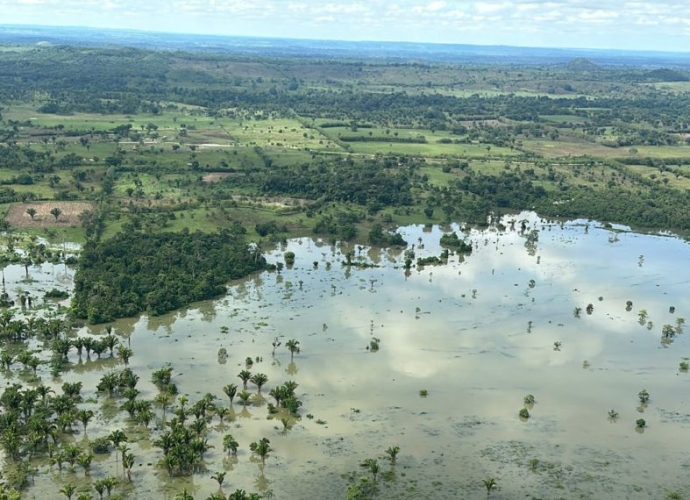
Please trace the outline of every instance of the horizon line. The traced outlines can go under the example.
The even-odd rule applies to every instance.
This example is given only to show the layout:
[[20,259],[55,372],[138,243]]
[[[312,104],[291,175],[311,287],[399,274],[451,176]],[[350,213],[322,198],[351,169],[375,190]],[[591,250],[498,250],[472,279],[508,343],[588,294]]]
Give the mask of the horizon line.
[[494,44],[451,42],[425,42],[400,40],[348,39],[336,39],[301,37],[286,37],[242,35],[190,32],[179,32],[151,30],[132,28],[103,27],[80,25],[59,25],[37,24],[0,23],[0,30],[7,28],[27,29],[32,28],[55,30],[66,29],[91,31],[127,32],[156,35],[204,37],[210,37],[222,39],[275,40],[306,42],[318,42],[368,44],[378,43],[394,45],[419,45],[443,47],[467,47],[536,50],[551,50],[567,52],[593,52],[644,55],[642,54],[670,55],[690,57],[690,50],[685,51],[640,49],[599,48],[595,47],[569,47],[526,45]]

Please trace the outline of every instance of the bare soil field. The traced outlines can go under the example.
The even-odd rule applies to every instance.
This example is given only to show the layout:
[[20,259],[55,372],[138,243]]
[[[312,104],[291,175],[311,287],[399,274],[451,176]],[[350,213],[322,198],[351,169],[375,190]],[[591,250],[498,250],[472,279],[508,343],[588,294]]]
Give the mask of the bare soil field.
[[240,203],[257,204],[261,206],[268,206],[276,208],[280,208],[303,207],[308,205],[309,201],[305,199],[286,197],[267,197],[255,196],[233,195],[232,199]]
[[228,177],[232,176],[233,174],[229,172],[217,172],[215,173],[210,173],[203,176],[202,180],[206,183],[212,183],[219,182]]
[[[79,217],[84,211],[92,209],[93,204],[85,202],[56,202],[26,203],[13,205],[9,210],[6,217],[6,221],[13,227],[28,228],[32,227],[37,228],[64,227],[79,227],[81,224]],[[50,212],[56,208],[61,210],[57,218]],[[35,213],[33,217],[26,211],[30,209],[34,209]]]

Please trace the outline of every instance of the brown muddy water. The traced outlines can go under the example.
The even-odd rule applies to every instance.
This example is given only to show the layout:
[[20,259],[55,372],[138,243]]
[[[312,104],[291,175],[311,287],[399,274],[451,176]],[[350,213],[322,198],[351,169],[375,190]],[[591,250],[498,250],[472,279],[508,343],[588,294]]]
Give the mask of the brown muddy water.
[[[171,363],[174,383],[193,402],[209,391],[229,406],[221,387],[234,382],[247,357],[264,358],[250,369],[269,375],[262,394],[290,379],[297,382],[303,417],[288,431],[271,418],[259,397],[246,409],[234,402],[234,420],[222,426],[214,419],[205,471],[186,479],[170,480],[164,468],[156,466],[163,453],[151,445],[161,429],[142,430],[95,390],[99,377],[120,364],[116,359],[90,360],[71,354],[72,370],[53,380],[48,372],[40,373],[45,383],[84,381],[85,406],[99,411],[87,434],[91,439],[121,427],[131,436],[129,445],[137,460],[127,498],[172,498],[185,487],[198,499],[218,491],[210,473],[226,470],[225,494],[239,488],[280,499],[346,498],[349,473],[367,474],[359,465],[365,458],[379,458],[383,474],[392,468],[383,458],[386,447],[401,446],[397,464],[379,479],[380,498],[485,498],[484,479],[495,478],[498,486],[490,498],[663,498],[672,493],[690,495],[690,375],[678,367],[690,353],[687,333],[662,343],[662,327],[690,314],[690,246],[678,238],[609,231],[594,223],[547,224],[532,214],[521,214],[540,235],[532,246],[519,231],[489,229],[467,232],[476,249],[464,259],[452,254],[448,264],[403,272],[403,252],[355,247],[355,254],[379,267],[364,269],[342,267],[346,248],[307,238],[296,239],[269,254],[269,262],[281,261],[285,250],[296,252],[294,268],[262,273],[232,284],[226,297],[160,317],[121,320],[113,326],[135,352],[129,366],[140,376],[141,398],[153,399],[158,392],[150,382],[151,372]],[[113,454],[106,461],[95,460],[90,477],[42,466],[25,498],[55,498],[58,487],[69,482],[82,483],[123,473]],[[439,237],[451,228],[413,226],[398,229],[420,257],[440,254]],[[251,457],[248,444],[266,436],[274,449],[263,471]],[[225,457],[221,437],[230,431],[241,445],[236,461]],[[526,421],[517,415],[529,393],[537,399]],[[285,340],[299,339],[302,350],[291,363]],[[79,335],[102,335],[104,327],[84,328]],[[651,401],[641,407],[637,394],[648,389]],[[366,349],[373,337],[381,340],[377,353]],[[273,358],[271,343],[276,336],[283,342]],[[19,374],[0,380],[0,387],[20,380]],[[42,280],[61,277],[41,269]],[[639,418],[647,420],[645,430],[635,428]],[[23,276],[13,265],[5,274]],[[614,421],[607,416],[612,408],[620,415]],[[221,347],[228,351],[227,360],[217,355]],[[641,309],[649,316],[640,322]]]

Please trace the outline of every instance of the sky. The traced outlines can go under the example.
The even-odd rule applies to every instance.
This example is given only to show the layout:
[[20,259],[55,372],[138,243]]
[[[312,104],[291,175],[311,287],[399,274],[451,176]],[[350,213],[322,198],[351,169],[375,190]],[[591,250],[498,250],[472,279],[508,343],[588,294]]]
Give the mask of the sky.
[[341,40],[394,41],[545,47],[598,48],[690,52],[690,0],[429,0],[95,0],[0,0],[0,24],[21,24],[129,29],[178,33]]

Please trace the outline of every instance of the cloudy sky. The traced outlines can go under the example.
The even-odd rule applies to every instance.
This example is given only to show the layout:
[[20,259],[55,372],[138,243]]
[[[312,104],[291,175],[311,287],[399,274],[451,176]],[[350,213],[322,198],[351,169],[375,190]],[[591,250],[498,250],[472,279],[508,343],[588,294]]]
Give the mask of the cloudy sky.
[[190,33],[351,40],[377,40],[538,46],[690,51],[690,0],[430,0],[82,0],[0,0],[0,23],[84,26]]

